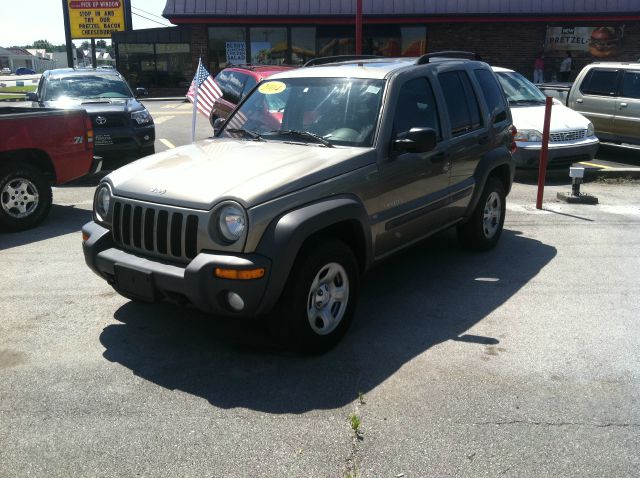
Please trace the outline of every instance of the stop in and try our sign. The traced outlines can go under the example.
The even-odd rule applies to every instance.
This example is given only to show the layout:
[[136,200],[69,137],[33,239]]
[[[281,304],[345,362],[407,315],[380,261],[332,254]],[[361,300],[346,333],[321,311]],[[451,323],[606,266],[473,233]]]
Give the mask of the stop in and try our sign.
[[110,38],[112,32],[121,31],[125,31],[124,0],[67,0],[71,33],[71,37],[75,39],[89,39]]

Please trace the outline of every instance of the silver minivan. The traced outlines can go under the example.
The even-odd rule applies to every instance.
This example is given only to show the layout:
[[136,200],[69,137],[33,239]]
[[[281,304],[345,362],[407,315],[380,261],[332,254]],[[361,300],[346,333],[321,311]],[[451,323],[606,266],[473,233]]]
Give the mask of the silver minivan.
[[602,140],[624,143],[640,144],[640,63],[602,62],[588,65],[580,72],[569,93],[567,104],[571,108],[586,116],[594,125],[597,136]]

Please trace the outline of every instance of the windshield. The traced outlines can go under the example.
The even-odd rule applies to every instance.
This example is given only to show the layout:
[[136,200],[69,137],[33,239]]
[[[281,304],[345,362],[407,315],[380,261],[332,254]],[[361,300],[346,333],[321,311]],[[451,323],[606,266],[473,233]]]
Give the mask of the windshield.
[[225,124],[220,136],[227,137],[315,143],[327,146],[339,145],[350,146],[372,146],[385,80],[352,79],[348,78],[288,78],[280,80],[265,81],[254,91]]
[[75,76],[76,75],[62,78],[54,78],[47,81],[44,100],[49,101],[61,100],[65,98],[78,99],[103,98],[130,98],[133,96],[131,91],[127,84],[119,78],[114,76],[105,76],[91,75]]
[[520,105],[545,104],[546,98],[544,94],[532,83],[520,74],[515,72],[498,72],[497,76],[510,105]]

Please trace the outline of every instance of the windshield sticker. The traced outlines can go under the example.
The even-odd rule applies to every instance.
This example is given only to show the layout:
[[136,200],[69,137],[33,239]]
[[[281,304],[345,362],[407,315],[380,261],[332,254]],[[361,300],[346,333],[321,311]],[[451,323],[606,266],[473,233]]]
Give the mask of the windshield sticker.
[[380,90],[380,87],[375,87],[377,86],[369,85],[365,92],[368,93],[378,94]]
[[286,84],[282,82],[278,81],[271,81],[262,84],[259,86],[258,91],[263,94],[267,95],[276,94],[280,93],[286,89]]

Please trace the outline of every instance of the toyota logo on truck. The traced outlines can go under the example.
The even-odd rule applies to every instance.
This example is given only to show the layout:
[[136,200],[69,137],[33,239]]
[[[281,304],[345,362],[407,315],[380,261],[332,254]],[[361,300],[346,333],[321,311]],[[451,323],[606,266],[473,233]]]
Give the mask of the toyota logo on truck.
[[99,116],[95,119],[97,125],[104,125],[107,123],[107,119],[105,117]]

